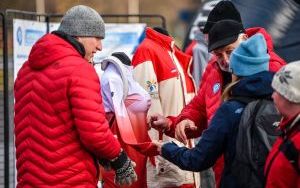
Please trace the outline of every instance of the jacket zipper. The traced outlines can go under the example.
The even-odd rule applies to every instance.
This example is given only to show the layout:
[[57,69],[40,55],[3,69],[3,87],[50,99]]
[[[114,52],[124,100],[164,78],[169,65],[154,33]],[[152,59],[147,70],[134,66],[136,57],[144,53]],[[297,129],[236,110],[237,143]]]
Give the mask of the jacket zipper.
[[[173,55],[175,55],[173,52],[173,51],[172,47],[170,53],[171,51],[171,57],[174,65],[177,71],[179,79],[180,79],[182,93],[183,95],[183,100],[184,106],[186,105],[185,94],[186,96],[184,89],[184,85],[182,84],[184,84],[179,70],[177,66],[174,58]],[[180,66],[180,63],[179,64]]]

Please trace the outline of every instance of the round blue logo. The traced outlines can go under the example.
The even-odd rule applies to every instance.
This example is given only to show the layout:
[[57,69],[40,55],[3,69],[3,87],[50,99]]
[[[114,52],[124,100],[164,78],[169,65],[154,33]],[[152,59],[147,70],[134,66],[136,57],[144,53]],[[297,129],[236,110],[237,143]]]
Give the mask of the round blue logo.
[[215,83],[213,87],[213,93],[215,94],[219,91],[221,87],[220,83]]
[[18,27],[16,35],[17,35],[17,41],[20,46],[22,43],[22,31],[21,27]]

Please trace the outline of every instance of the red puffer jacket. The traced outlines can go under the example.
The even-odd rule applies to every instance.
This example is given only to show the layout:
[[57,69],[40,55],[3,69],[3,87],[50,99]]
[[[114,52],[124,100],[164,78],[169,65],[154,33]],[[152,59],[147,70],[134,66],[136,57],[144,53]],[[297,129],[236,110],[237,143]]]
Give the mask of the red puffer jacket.
[[106,121],[100,93],[100,86],[98,77],[92,65],[82,58],[78,51],[69,43],[65,40],[53,34],[48,34],[43,37],[33,46],[28,60],[19,71],[15,84],[15,141],[16,147],[18,188],[25,187],[66,187],[95,188],[98,180],[98,167],[96,159],[103,158],[113,159],[119,155],[120,151],[120,145],[111,132]]
[[266,183],[266,188],[300,188],[300,178],[299,174],[300,170],[300,138],[300,114],[293,118],[289,119],[285,119],[281,122],[280,127],[285,133],[282,137],[278,137],[271,150],[267,159],[265,167]]
[[[221,103],[221,97],[224,84],[222,73],[218,65],[216,57],[213,56],[209,62],[203,75],[198,93],[191,101],[188,105],[184,107],[184,108],[180,114],[177,118],[171,118],[173,123],[170,131],[168,135],[174,136],[175,125],[184,119],[188,119],[192,120],[199,129],[195,132],[190,132],[186,135],[191,138],[200,136],[203,130],[207,128],[207,126],[212,118],[214,114],[219,107]],[[245,31],[249,38],[255,34],[260,33],[264,36],[267,43],[268,52],[270,56],[270,60],[269,67],[270,71],[277,72],[286,62],[277,55],[274,51],[271,36],[267,33],[265,29],[261,28],[250,28]],[[223,166],[222,162],[218,161],[215,168],[219,169],[215,170],[217,183],[220,180]]]

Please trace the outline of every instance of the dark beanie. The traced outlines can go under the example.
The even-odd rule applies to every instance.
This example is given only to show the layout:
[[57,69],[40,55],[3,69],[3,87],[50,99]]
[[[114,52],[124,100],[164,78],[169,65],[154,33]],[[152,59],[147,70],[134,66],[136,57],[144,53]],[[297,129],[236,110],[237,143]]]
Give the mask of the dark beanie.
[[127,65],[131,65],[131,61],[129,57],[123,52],[115,52],[111,54],[113,55],[111,56],[113,56],[119,59],[123,64]]
[[234,20],[240,23],[242,23],[242,20],[239,12],[231,1],[220,1],[210,12],[208,16],[207,21],[204,27],[203,32],[204,34],[208,34],[210,30],[216,22],[226,19],[229,19]]
[[237,40],[240,33],[244,33],[245,31],[242,24],[238,22],[231,20],[224,20],[217,22],[212,28],[209,33],[208,38],[209,36],[208,44],[208,48],[209,52],[213,51],[214,50],[228,45],[236,41]]

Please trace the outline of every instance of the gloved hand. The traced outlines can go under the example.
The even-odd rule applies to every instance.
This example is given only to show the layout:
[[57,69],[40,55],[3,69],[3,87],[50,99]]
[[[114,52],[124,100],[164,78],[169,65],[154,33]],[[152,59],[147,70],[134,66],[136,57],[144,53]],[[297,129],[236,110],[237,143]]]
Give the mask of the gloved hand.
[[120,156],[110,162],[112,169],[114,169],[116,174],[115,181],[116,184],[121,186],[126,185],[128,186],[137,181],[137,176],[134,170],[135,164],[134,162],[130,160],[124,151],[121,151]]

